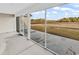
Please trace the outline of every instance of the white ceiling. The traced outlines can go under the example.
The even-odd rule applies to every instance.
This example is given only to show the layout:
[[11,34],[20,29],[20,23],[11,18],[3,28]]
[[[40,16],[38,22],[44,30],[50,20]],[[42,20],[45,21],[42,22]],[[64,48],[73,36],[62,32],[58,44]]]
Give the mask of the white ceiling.
[[28,3],[0,3],[0,13],[13,14],[14,14],[22,9],[26,7],[28,7],[33,4],[31,3],[32,4]]
[[19,14],[19,15],[27,13],[29,10],[31,12],[43,9],[47,8],[61,5],[61,3],[0,3],[0,13],[9,14]]
[[35,3],[33,4],[27,8],[25,8],[16,13],[16,16],[26,15],[25,14],[34,12],[47,9],[53,7],[59,6],[65,4],[63,3]]

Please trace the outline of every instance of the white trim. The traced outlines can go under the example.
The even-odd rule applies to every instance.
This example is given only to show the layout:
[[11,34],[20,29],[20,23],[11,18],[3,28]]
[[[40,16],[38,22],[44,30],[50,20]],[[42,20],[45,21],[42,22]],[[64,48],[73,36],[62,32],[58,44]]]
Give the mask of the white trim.
[[29,13],[27,14],[28,16],[28,39],[30,39],[30,35],[31,31],[30,33],[31,27],[31,21]]
[[47,46],[47,34],[46,36],[47,32],[47,23],[46,18],[47,10],[45,10],[45,49]]

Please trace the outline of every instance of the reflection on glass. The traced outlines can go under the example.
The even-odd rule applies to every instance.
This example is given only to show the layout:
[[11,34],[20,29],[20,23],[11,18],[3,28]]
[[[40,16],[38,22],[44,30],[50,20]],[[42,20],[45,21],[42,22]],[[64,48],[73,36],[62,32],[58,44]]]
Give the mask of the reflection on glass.
[[20,34],[24,35],[24,21],[23,23],[22,19],[20,19]]
[[[79,54],[79,4],[75,3],[73,4],[67,4],[59,7],[55,7],[47,9],[45,14],[45,11],[41,11],[35,12],[30,15],[32,15],[31,22],[31,39],[37,42],[38,43],[39,43],[44,46],[45,44],[45,27],[46,29],[46,48],[50,49],[52,51],[56,52],[58,54],[65,55],[63,54],[68,55],[68,54],[72,55]],[[45,17],[46,15],[46,19],[45,21]],[[45,24],[46,21],[46,26]]]
[[27,30],[28,32],[27,26],[24,22],[24,34],[26,37],[28,33]]
[[44,46],[45,44],[45,33],[44,35],[45,29],[45,11],[37,11],[39,12],[35,12],[30,15],[32,15],[31,20],[31,39],[38,43],[39,43]]
[[28,15],[24,15],[23,17],[24,25],[24,34],[27,38],[28,32],[28,20],[29,20],[27,16]]
[[19,32],[20,25],[19,22],[19,17],[16,17],[16,31]]
[[76,13],[75,11],[78,11],[79,9],[78,7],[75,7],[75,5],[79,6],[79,4],[66,4],[66,5],[58,7],[54,7],[54,8],[47,9],[47,20],[46,18],[47,22],[47,48],[48,48],[53,51],[59,54],[68,54],[66,55],[71,54],[75,54],[73,55],[78,54],[79,54],[79,16],[78,12]]

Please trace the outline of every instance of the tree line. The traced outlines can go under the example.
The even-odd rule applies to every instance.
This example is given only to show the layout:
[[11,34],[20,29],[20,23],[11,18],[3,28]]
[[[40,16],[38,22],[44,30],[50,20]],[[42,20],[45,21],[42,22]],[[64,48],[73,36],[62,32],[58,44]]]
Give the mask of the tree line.
[[63,18],[57,21],[62,22],[79,22],[79,17],[70,17],[68,18]]
[[[79,17],[70,17],[68,18],[64,18],[57,20],[46,20],[48,24],[49,23],[60,22],[79,22]],[[41,19],[31,19],[31,23],[34,24],[41,24],[39,23],[44,24],[45,23],[45,19],[39,18]]]

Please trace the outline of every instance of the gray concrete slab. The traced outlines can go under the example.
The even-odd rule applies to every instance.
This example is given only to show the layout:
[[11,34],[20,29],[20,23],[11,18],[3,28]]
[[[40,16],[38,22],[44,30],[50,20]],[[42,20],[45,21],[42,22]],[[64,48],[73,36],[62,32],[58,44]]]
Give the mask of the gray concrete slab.
[[[24,36],[18,36],[16,32],[15,33],[13,32],[13,33],[4,33],[4,34],[0,34],[0,35],[2,35],[0,36],[2,40],[4,38],[5,41],[6,41],[6,47],[3,53],[2,53],[2,55],[28,55],[29,54],[29,55],[34,55],[37,54],[37,55],[42,55],[43,54],[43,55],[50,55],[51,53],[50,52],[42,48],[42,47],[39,46],[30,40],[27,40]],[[2,37],[1,36],[2,36]]]

